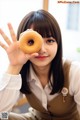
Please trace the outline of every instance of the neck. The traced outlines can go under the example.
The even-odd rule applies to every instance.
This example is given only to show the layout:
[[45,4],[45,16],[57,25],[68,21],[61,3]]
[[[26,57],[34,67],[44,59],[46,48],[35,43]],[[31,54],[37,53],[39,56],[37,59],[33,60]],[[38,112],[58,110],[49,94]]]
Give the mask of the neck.
[[42,67],[37,66],[33,65],[33,68],[41,83],[43,88],[45,87],[49,80],[48,74],[49,76],[50,65],[49,65]]
[[33,68],[35,72],[39,78],[46,77],[48,78],[50,67],[50,65],[44,66],[45,67],[41,67],[34,65],[33,64]]

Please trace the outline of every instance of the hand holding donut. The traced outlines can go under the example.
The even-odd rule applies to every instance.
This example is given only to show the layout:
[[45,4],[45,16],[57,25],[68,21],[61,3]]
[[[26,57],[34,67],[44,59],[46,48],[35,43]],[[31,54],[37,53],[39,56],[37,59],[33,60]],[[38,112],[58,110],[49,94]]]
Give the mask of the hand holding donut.
[[35,31],[30,29],[30,30],[25,31],[20,37],[19,42],[20,40],[20,42],[19,46],[22,51],[28,54],[35,53],[35,52],[39,52],[39,51],[41,48],[43,41],[42,37],[39,33]]
[[0,40],[0,45],[6,52],[8,56],[10,63],[10,65],[16,66],[17,65],[21,66],[25,64],[30,58],[35,56],[39,54],[37,53],[29,54],[25,54],[19,47],[19,41],[17,41],[16,35],[11,24],[9,22],[8,27],[10,34],[12,40],[10,40],[10,38],[4,33],[2,29],[0,29],[0,33],[4,40],[5,40],[6,44],[5,44],[1,41]]

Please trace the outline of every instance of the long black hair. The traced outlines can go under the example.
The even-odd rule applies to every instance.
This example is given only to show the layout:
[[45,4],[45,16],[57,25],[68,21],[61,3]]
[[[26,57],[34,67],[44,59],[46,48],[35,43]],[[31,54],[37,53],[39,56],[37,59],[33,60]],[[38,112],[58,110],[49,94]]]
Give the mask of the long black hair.
[[[20,34],[24,31],[28,29],[33,25],[34,30],[41,34],[43,38],[44,37],[47,37],[51,35],[51,36],[55,38],[58,45],[58,48],[57,53],[54,59],[52,60],[50,69],[49,74],[49,80],[52,74],[53,76],[53,80],[52,82],[50,81],[52,88],[51,94],[53,94],[57,92],[60,92],[62,90],[64,83],[64,75],[63,71],[62,56],[62,44],[61,31],[57,21],[56,20],[50,13],[44,10],[39,10],[37,11],[33,11],[28,14],[24,17],[19,25],[17,33],[17,39],[19,39]],[[20,72],[20,73],[22,77],[22,83],[21,92],[23,93],[27,93],[25,94],[31,93],[29,84],[28,80],[29,76],[30,61],[29,61],[25,64],[24,64]]]

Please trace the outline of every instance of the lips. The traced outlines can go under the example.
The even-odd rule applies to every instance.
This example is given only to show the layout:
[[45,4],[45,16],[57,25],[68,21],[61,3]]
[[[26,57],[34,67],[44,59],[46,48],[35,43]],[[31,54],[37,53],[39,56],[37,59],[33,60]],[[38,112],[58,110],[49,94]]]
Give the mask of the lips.
[[35,58],[43,59],[49,57],[47,56],[38,56]]

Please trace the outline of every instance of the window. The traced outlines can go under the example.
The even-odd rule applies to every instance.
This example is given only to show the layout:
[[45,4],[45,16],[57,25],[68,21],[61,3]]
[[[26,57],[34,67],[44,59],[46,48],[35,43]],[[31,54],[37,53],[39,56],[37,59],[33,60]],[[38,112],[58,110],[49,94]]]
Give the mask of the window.
[[69,4],[68,7],[68,11],[67,24],[67,29],[75,30],[79,30],[80,29],[79,25],[80,27],[80,4]]

